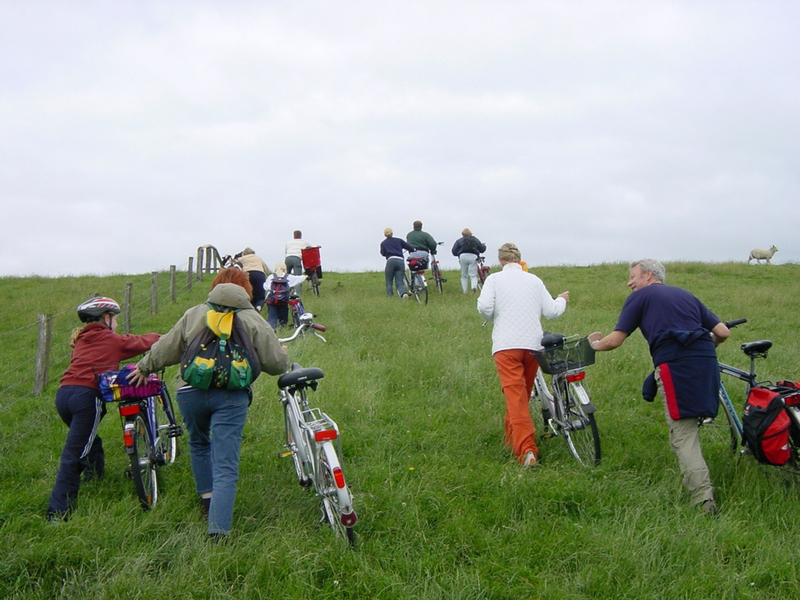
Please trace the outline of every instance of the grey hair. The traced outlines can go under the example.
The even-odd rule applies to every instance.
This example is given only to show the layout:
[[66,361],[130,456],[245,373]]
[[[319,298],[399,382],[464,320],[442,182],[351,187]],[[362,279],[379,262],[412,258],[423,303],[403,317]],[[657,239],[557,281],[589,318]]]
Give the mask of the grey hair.
[[664,265],[660,262],[654,259],[643,259],[629,263],[631,268],[638,265],[643,273],[648,272],[653,272],[654,278],[663,283],[665,282],[666,272]]

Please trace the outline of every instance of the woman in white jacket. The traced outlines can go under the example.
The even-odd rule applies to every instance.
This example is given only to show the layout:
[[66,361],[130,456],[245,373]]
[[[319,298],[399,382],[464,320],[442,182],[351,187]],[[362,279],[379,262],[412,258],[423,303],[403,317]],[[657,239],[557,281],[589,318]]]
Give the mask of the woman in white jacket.
[[566,291],[553,298],[540,278],[523,270],[520,264],[521,253],[515,244],[506,243],[497,251],[502,270],[489,276],[486,281],[477,302],[478,311],[485,320],[493,322],[492,341],[492,351],[506,402],[505,429],[505,441],[511,448],[521,464],[528,467],[536,464],[538,457],[534,428],[529,407],[529,400],[538,368],[538,364],[532,352],[541,348],[543,332],[540,321],[542,316],[553,320],[565,312],[570,293]]

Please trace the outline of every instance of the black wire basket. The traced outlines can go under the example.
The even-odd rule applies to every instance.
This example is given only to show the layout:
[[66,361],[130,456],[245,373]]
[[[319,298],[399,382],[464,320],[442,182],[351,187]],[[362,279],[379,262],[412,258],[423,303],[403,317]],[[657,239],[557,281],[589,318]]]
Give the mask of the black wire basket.
[[574,341],[565,340],[559,346],[533,351],[542,371],[547,374],[557,374],[580,369],[595,363],[595,351],[590,344],[588,338],[584,337]]

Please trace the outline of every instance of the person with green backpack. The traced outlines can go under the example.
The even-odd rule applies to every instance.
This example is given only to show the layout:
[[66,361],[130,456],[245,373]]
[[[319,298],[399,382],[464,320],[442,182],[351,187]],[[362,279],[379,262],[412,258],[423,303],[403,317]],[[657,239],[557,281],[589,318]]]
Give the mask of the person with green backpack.
[[[280,344],[273,330],[251,304],[252,290],[247,274],[238,268],[221,269],[212,283],[207,302],[188,309],[172,329],[155,343],[148,354],[140,360],[129,379],[135,385],[144,383],[147,375],[170,365],[181,364],[177,401],[189,438],[191,464],[202,512],[208,519],[208,534],[214,537],[230,533],[238,479],[238,468],[242,434],[252,396],[250,386],[261,370],[273,376],[288,371],[289,363],[286,348]],[[208,370],[201,368],[205,364],[209,365]]]

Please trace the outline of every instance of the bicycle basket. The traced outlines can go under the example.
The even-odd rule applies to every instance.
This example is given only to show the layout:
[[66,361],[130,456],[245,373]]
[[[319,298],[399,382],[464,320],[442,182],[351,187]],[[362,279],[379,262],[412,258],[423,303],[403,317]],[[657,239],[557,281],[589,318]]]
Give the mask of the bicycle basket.
[[305,269],[321,268],[320,250],[320,246],[309,247],[301,249],[302,262]]
[[547,374],[557,374],[580,369],[595,363],[595,351],[591,346],[588,339],[584,337],[572,342],[565,340],[563,345],[553,348],[533,351],[542,371]]
[[99,387],[101,395],[104,401],[109,402],[113,401],[142,399],[160,394],[162,389],[162,382],[157,375],[153,374],[148,375],[146,383],[140,386],[134,386],[129,384],[127,379],[135,366],[129,365],[119,370],[113,371],[106,371],[98,376]]

